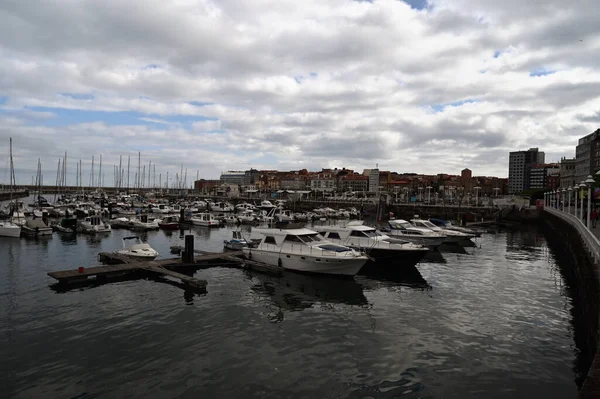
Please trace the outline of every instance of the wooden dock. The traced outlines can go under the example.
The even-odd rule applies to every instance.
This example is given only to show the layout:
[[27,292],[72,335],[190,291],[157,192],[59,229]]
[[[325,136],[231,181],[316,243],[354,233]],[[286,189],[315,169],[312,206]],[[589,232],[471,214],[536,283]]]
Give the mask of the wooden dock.
[[149,261],[132,260],[125,256],[114,253],[100,253],[98,257],[101,262],[106,264],[102,266],[80,267],[78,269],[48,272],[47,275],[57,280],[62,287],[76,285],[100,284],[127,278],[144,278],[152,275],[156,276],[172,278],[180,281],[183,287],[206,292],[207,281],[180,272],[192,273],[199,269],[219,266],[224,267],[231,267],[278,275],[284,273],[282,268],[242,258],[243,251],[237,251],[218,253],[194,250],[192,243],[188,252],[196,256],[188,256],[184,247],[172,247],[170,250],[183,252],[182,257],[164,259]]

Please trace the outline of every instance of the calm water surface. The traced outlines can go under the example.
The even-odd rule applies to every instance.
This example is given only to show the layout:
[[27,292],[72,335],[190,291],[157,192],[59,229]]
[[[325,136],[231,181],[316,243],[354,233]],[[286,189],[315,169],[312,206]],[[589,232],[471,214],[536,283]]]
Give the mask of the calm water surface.
[[[198,271],[195,276],[208,280],[207,295],[192,296],[176,286],[146,280],[128,281],[58,293],[49,287],[53,282],[46,272],[95,264],[97,252],[117,250],[126,231],[116,231],[106,237],[64,237],[55,233],[52,239],[0,239],[0,384],[5,398],[171,398],[175,397],[264,398],[296,397],[301,398],[497,398],[512,397],[575,398],[577,393],[571,303],[556,260],[548,249],[544,236],[534,228],[526,231],[489,234],[477,240],[475,247],[433,254],[414,271],[389,281],[358,277],[351,281],[290,274],[279,278],[232,269],[218,268]],[[193,228],[197,248],[220,251],[231,230]],[[146,240],[166,258],[170,245],[184,243],[179,233],[149,232]]]

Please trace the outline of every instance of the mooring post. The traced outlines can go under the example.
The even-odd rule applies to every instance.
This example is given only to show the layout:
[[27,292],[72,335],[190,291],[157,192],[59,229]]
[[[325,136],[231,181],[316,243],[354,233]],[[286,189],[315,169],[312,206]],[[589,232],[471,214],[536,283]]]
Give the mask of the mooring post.
[[179,223],[183,223],[184,221],[185,213],[185,209],[182,207],[180,210],[180,212]]
[[182,261],[185,263],[193,263],[194,259],[194,236],[192,235],[186,235],[185,238],[185,247],[183,252],[182,253]]

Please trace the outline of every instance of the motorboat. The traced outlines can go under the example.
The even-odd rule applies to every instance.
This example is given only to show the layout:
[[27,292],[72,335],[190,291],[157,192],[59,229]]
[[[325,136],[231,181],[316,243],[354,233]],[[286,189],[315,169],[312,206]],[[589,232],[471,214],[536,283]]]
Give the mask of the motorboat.
[[429,221],[439,227],[449,230],[453,230],[461,232],[472,235],[474,237],[481,237],[481,232],[461,226],[457,226],[453,224],[449,221],[441,220],[443,219],[430,218]]
[[248,209],[241,212],[241,213],[237,215],[237,218],[241,224],[254,224],[258,222],[259,221],[257,216],[252,209]]
[[241,202],[235,206],[235,209],[239,211],[244,211],[249,210],[253,211],[257,209],[258,208],[254,205],[249,203],[243,202]]
[[259,208],[263,209],[268,211],[269,210],[276,208],[277,206],[267,200],[263,200],[260,205]]
[[290,210],[286,210],[281,208],[277,208],[279,209],[275,212],[275,220],[279,222],[290,222],[294,220],[294,213]]
[[253,233],[261,234],[262,238],[256,248],[243,248],[244,253],[249,259],[265,263],[285,269],[294,271],[352,276],[357,274],[369,259],[365,254],[352,248],[326,240],[318,232],[305,228],[289,228],[285,229],[254,229]]
[[175,230],[179,229],[179,222],[178,217],[172,216],[168,216],[164,218],[158,223],[158,224],[161,229],[168,230]]
[[171,213],[179,214],[182,209],[186,209],[185,208],[178,204],[175,204],[171,206],[170,214]]
[[212,214],[208,213],[199,213],[195,215],[190,219],[190,220],[193,225],[201,226],[206,227],[217,227],[221,224],[220,223],[217,219],[213,218]]
[[235,250],[241,250],[246,247],[247,247],[253,243],[248,241],[242,236],[242,235],[241,231],[233,231],[232,234],[232,238],[229,240],[224,240],[224,246],[226,249]]
[[34,218],[32,219],[26,219],[25,224],[21,227],[21,231],[24,235],[31,236],[51,236],[53,231],[52,227],[47,223],[47,219],[43,218]]
[[[123,244],[123,248],[120,250],[114,252],[120,255],[124,255],[131,259],[138,260],[154,260],[160,254],[149,245],[149,244],[142,242],[140,238],[136,236],[131,236],[122,238]],[[127,247],[127,241],[134,240],[133,244]]]
[[225,202],[216,202],[216,203],[210,205],[210,210],[214,212],[232,212],[234,211],[234,207],[230,204]]
[[150,219],[147,214],[142,214],[137,218],[130,219],[132,224],[132,229],[144,231],[155,230],[159,229],[159,225],[160,219]]
[[402,241],[406,241],[425,246],[431,249],[433,249],[441,245],[445,241],[446,236],[427,228],[416,227],[407,221],[402,219],[388,220],[388,228],[382,231],[392,239],[391,242],[395,239]]
[[75,218],[63,218],[57,223],[53,225],[52,226],[53,230],[58,232],[63,233],[71,234],[76,232],[77,230],[77,219]]
[[92,234],[101,233],[110,233],[112,230],[111,225],[103,221],[101,215],[93,215],[85,218],[81,224],[81,228],[84,233]]
[[0,237],[11,237],[16,238],[20,237],[21,233],[21,226],[14,223],[10,221],[0,221]]
[[428,220],[421,219],[415,214],[415,218],[411,219],[412,225],[416,227],[429,229],[435,232],[442,234],[446,236],[444,243],[459,243],[460,241],[467,240],[475,236],[472,235],[453,230],[446,229],[439,227],[432,223]]
[[152,213],[167,214],[171,212],[171,208],[168,205],[164,204],[155,204],[157,205],[153,205],[151,208]]
[[117,218],[111,219],[111,228],[122,228],[129,229],[133,228],[133,221],[126,217],[121,217]]
[[320,226],[317,231],[326,239],[330,241],[348,246],[366,253],[379,265],[392,263],[396,266],[413,266],[419,262],[430,249],[421,245],[406,241],[402,242],[398,241],[394,242],[390,242],[390,237],[378,232],[375,228],[363,225],[360,221],[347,223],[345,226]]

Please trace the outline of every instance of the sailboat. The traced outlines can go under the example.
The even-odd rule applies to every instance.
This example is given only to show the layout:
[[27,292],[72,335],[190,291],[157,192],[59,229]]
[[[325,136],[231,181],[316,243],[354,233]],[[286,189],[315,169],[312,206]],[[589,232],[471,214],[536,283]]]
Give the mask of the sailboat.
[[[14,223],[13,224],[12,219],[8,221],[0,221],[0,237],[20,237],[21,231],[21,227]],[[12,196],[14,185],[14,169],[12,153],[12,138],[10,138],[10,185],[11,205],[12,203]]]

